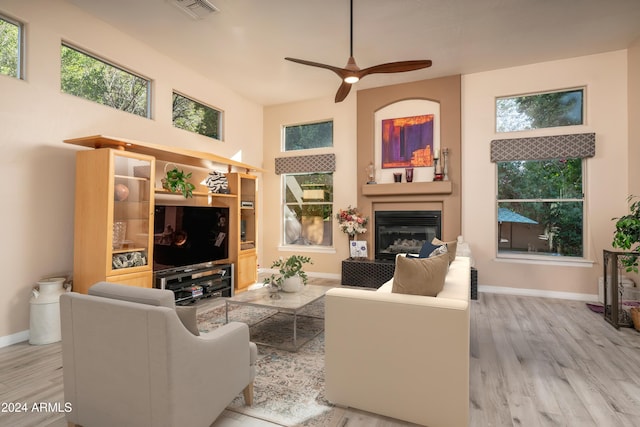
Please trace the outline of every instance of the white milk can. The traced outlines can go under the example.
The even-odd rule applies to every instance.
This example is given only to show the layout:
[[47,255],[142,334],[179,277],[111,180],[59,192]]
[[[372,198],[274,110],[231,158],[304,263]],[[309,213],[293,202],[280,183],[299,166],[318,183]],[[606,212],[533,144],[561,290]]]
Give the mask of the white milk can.
[[66,292],[64,287],[65,277],[44,278],[37,282],[37,286],[33,288],[30,303],[30,334],[29,343],[36,345],[50,344],[61,340],[60,311],[60,306],[59,301],[60,295]]

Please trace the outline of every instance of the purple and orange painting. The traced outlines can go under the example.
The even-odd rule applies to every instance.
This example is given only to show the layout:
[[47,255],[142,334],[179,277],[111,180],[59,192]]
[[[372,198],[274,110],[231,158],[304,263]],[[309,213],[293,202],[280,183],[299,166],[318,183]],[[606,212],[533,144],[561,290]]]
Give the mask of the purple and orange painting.
[[417,167],[433,166],[434,140],[434,114],[382,120],[382,168]]

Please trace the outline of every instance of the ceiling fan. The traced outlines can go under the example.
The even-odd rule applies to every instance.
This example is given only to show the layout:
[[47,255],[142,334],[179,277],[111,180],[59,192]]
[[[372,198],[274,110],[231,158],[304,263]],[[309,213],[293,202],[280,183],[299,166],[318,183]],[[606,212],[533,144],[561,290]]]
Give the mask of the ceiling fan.
[[286,60],[305,65],[328,69],[337,74],[343,80],[336,94],[335,99],[336,103],[343,101],[349,93],[352,85],[367,75],[378,73],[392,73],[412,71],[429,67],[433,64],[431,60],[419,60],[401,61],[382,64],[362,69],[357,66],[353,54],[353,0],[350,0],[350,56],[346,65],[344,68],[335,67],[330,65],[289,57],[285,57]]

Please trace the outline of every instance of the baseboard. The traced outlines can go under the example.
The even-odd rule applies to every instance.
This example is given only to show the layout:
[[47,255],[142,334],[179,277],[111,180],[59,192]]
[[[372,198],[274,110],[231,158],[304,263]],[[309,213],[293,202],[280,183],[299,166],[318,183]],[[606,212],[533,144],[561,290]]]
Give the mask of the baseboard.
[[6,347],[15,344],[29,340],[29,330],[25,330],[14,334],[0,337],[0,348]]
[[589,302],[598,302],[598,294],[587,294],[545,290],[516,288],[496,286],[491,286],[481,285],[477,287],[479,292],[527,296],[551,298],[573,300]]

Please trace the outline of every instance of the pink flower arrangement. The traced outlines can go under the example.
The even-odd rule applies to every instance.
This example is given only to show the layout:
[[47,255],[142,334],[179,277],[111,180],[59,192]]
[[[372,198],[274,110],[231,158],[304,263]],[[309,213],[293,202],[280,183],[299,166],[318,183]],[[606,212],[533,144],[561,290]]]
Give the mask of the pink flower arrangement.
[[367,225],[369,218],[361,215],[357,210],[357,208],[349,206],[346,210],[340,209],[336,216],[341,231],[351,236],[364,233],[367,231],[366,225]]

